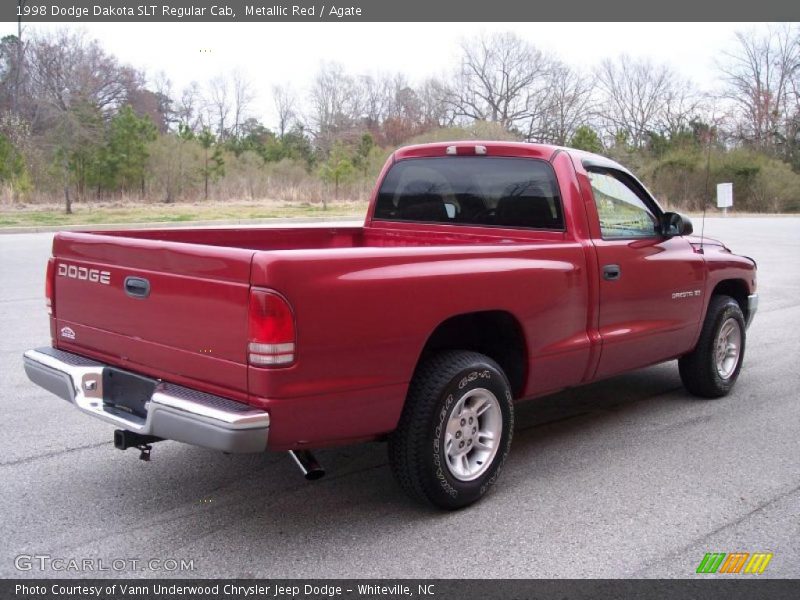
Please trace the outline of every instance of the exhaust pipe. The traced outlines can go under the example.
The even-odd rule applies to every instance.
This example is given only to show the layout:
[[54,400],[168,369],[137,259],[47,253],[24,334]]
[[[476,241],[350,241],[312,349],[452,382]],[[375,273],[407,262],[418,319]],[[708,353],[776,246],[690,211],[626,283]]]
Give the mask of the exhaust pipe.
[[325,470],[320,465],[312,453],[307,450],[292,450],[288,452],[298,466],[306,479],[310,481],[321,479],[325,474]]

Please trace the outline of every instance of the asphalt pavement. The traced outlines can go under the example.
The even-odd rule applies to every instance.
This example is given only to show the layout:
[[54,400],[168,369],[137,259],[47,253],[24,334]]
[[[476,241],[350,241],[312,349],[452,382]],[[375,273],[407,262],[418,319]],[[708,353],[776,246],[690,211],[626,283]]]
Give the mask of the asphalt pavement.
[[[368,444],[318,452],[329,475],[317,482],[306,482],[286,454],[227,455],[167,441],[154,446],[151,463],[140,461],[135,451],[120,452],[112,446],[112,427],[91,419],[27,381],[22,368],[22,351],[49,343],[43,296],[44,269],[53,234],[0,235],[0,421],[0,547],[0,577],[124,576],[166,577],[692,577],[705,552],[772,552],[773,558],[762,577],[800,577],[800,218],[717,218],[706,220],[705,234],[723,239],[733,250],[757,258],[761,306],[749,333],[744,367],[733,394],[717,401],[692,398],[682,389],[675,361],[520,405],[512,452],[497,487],[478,505],[452,514],[411,503],[393,482],[382,443]],[[72,571],[70,558],[110,571]],[[41,572],[36,555],[62,560]],[[192,571],[162,570],[176,566],[170,560],[191,561]]]

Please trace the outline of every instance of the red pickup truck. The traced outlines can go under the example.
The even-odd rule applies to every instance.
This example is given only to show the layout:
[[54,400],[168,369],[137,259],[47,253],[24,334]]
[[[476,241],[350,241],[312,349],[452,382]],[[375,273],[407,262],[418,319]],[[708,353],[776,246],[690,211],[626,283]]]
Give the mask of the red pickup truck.
[[675,358],[687,391],[706,398],[728,394],[740,373],[747,328],[757,308],[755,261],[735,254],[718,241],[693,237],[689,219],[664,210],[628,170],[601,156],[549,145],[497,142],[462,142],[419,145],[397,149],[383,168],[363,226],[68,232],[56,234],[45,280],[52,346],[25,352],[24,365],[30,379],[90,415],[114,424],[117,448],[138,447],[146,460],[153,442],[169,439],[230,452],[289,451],[310,479],[323,473],[310,449],[369,440],[388,440],[390,463],[400,485],[413,496],[445,508],[463,507],[479,499],[494,483],[510,450],[514,403]]

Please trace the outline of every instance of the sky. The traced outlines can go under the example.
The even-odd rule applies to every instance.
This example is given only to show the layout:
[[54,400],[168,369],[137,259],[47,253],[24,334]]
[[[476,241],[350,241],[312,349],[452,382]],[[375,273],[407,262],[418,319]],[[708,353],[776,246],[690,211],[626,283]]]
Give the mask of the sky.
[[[279,23],[82,23],[31,25],[26,34],[62,27],[80,28],[123,62],[146,71],[149,77],[162,70],[172,81],[176,92],[194,80],[203,84],[215,76],[239,69],[252,83],[258,96],[252,111],[269,125],[274,125],[274,113],[270,93],[272,85],[289,83],[302,94],[323,61],[338,61],[352,74],[373,74],[377,72],[403,72],[414,84],[432,75],[445,75],[457,61],[459,42],[477,38],[482,32],[513,31],[539,48],[553,53],[572,66],[588,70],[605,58],[612,58],[625,53],[637,58],[646,57],[660,63],[666,63],[704,89],[711,89],[716,83],[715,65],[725,51],[733,48],[735,32],[763,28],[764,24],[742,23]],[[16,23],[1,23],[1,35],[16,33]]]

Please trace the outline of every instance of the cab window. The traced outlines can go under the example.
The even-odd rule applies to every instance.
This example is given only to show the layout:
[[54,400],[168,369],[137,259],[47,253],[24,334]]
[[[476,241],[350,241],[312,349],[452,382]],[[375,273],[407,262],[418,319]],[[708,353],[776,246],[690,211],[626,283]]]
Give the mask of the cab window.
[[627,183],[622,177],[611,170],[599,169],[590,169],[588,173],[600,222],[601,232],[603,239],[651,237],[658,235],[658,219],[642,198],[639,192]]
[[421,158],[401,160],[390,169],[380,187],[374,215],[376,220],[403,221],[494,227],[564,230],[564,222],[557,180],[551,165],[544,161],[528,158],[462,156]]

